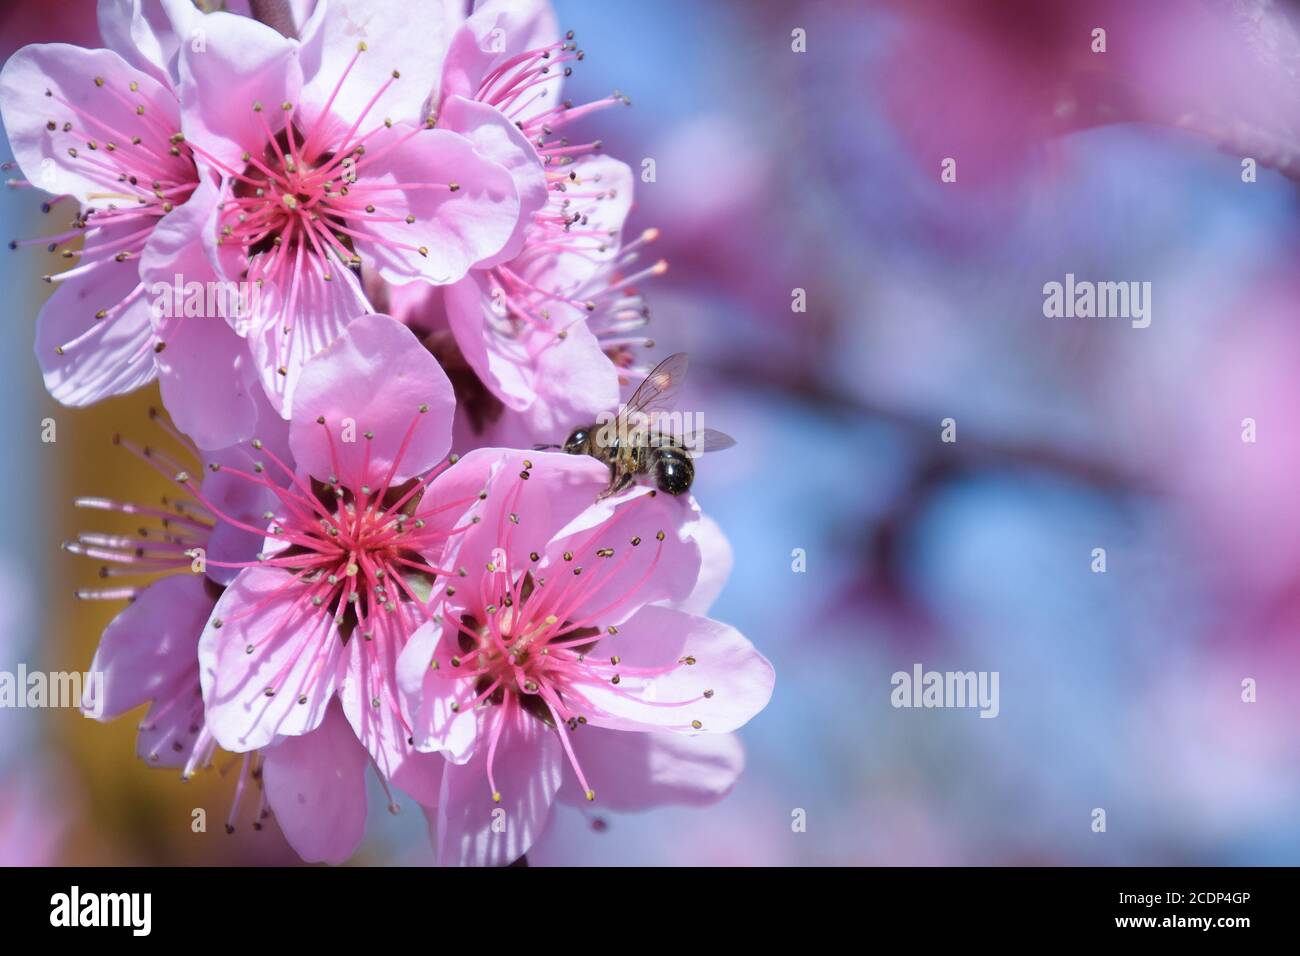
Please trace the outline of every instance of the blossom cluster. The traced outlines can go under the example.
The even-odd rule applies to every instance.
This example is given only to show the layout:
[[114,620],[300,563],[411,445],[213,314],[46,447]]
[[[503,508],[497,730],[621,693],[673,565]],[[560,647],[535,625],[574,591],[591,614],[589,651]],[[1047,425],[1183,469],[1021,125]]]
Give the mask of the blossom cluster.
[[[19,49],[0,71],[0,108],[22,182],[50,194],[43,208],[67,228],[11,244],[44,246],[65,268],[45,276],[56,288],[38,316],[35,350],[49,393],[66,406],[85,406],[158,380],[163,408],[152,418],[190,458],[118,437],[114,441],[176,484],[161,506],[82,497],[79,507],[132,515],[145,525],[130,535],[86,531],[65,547],[100,562],[104,585],[80,596],[129,601],[104,632],[92,668],[104,674],[102,696],[86,709],[109,720],[146,705],[137,743],[141,759],[191,775],[210,765],[219,749],[244,756],[229,825],[273,817],[295,850],[308,861],[345,862],[363,840],[372,770],[395,805],[401,792],[424,809],[439,862],[504,865],[525,856],[559,801],[625,810],[667,803],[707,804],[731,790],[744,760],[734,732],[768,703],[773,669],[740,632],[705,615],[730,563],[726,541],[689,494],[665,494],[643,479],[610,494],[610,468],[593,457],[539,449],[615,407],[646,370],[642,282],[665,268],[641,260],[657,233],[623,234],[634,191],[631,170],[577,130],[624,95],[578,104],[563,98],[564,79],[584,54],[543,0],[355,4],[334,0],[274,5],[282,22],[231,11],[203,12],[189,0],[99,0],[101,50],[46,43]],[[212,309],[213,296],[176,294],[190,288],[237,290],[235,307]]]

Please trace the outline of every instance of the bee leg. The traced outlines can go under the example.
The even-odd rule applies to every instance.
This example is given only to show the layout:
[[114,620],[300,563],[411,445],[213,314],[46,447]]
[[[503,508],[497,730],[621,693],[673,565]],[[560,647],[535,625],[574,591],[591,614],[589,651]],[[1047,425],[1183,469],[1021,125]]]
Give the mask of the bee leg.
[[634,473],[621,471],[612,465],[610,483],[597,497],[598,501],[617,494],[623,490],[632,483],[635,477]]
[[598,494],[596,500],[599,501],[608,497],[615,493],[615,488],[619,479],[619,471],[615,464],[611,463],[609,467],[610,476],[608,485]]

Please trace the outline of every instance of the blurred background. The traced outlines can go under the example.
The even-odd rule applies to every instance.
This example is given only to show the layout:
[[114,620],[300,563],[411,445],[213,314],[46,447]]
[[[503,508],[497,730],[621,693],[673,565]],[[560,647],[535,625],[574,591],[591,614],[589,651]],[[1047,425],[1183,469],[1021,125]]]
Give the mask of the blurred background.
[[[557,3],[560,19],[588,54],[569,83],[575,101],[622,89],[635,105],[589,122],[610,152],[636,168],[653,158],[656,180],[640,183],[630,232],[657,225],[670,272],[647,287],[660,353],[690,351],[693,371],[686,401],[741,443],[701,466],[695,495],[731,539],[736,567],[712,614],[739,627],[776,665],[773,702],[742,731],[749,763],[737,790],[714,808],[621,815],[558,810],[532,864],[1295,864],[1300,861],[1300,276],[1300,9],[1267,0],[884,0],[876,2]],[[59,409],[44,393],[30,346],[46,268],[39,247],[0,256],[10,327],[1,358],[5,511],[0,523],[0,669],[84,670],[115,605],[73,599],[97,568],[58,549],[81,526],[70,500],[85,493],[148,501],[167,490],[110,441],[115,432],[156,440],[146,415],[156,389],[83,410]],[[102,725],[71,711],[0,710],[0,861],[149,864],[295,862],[276,829],[222,831],[238,765],[184,782],[135,759],[133,719]],[[893,709],[889,676],[919,663],[928,670],[999,671],[1001,711]],[[1152,283],[1152,323],[1044,317],[1043,283],[1078,279]],[[8,3],[0,17],[2,54],[39,39],[97,45],[92,2]],[[378,798],[359,864],[428,862],[423,819],[411,801],[393,818]],[[5,238],[49,231],[32,190],[0,193]],[[188,828],[195,807],[212,818],[204,835]],[[940,182],[944,159],[957,159],[957,182]],[[57,442],[40,441],[44,418],[56,420]],[[941,442],[942,420],[955,420],[957,442]],[[1257,161],[1257,181],[1243,182],[1243,158]],[[1106,573],[1093,572],[1094,548],[1106,549]],[[1106,30],[1106,52],[1093,53],[1093,29]],[[1093,832],[1094,808],[1106,810],[1106,833]]]

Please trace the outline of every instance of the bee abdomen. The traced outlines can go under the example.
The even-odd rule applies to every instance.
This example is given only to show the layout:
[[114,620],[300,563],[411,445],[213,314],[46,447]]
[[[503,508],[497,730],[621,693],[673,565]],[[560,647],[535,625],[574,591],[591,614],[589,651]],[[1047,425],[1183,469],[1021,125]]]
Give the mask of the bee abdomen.
[[669,447],[656,449],[653,458],[653,471],[656,484],[660,491],[673,495],[679,495],[689,491],[694,477],[694,465],[689,454],[678,448]]

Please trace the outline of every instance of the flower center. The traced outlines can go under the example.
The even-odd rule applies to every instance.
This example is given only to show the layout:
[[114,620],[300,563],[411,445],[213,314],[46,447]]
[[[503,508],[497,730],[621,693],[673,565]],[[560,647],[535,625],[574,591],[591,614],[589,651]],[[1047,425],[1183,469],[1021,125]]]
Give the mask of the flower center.
[[501,597],[502,606],[488,605],[485,609],[489,621],[482,624],[470,614],[461,615],[458,626],[458,643],[462,655],[452,659],[453,667],[467,667],[475,677],[475,691],[480,700],[499,706],[509,693],[526,712],[554,728],[555,718],[568,719],[564,700],[574,668],[585,663],[585,654],[602,634],[598,627],[579,627],[570,621],[561,622],[556,615],[540,613],[545,610],[529,603],[537,588],[531,571],[527,571]]
[[[306,135],[291,122],[274,135],[264,123],[268,141],[260,158],[244,153],[246,166],[233,185],[234,198],[223,205],[221,242],[232,240],[239,243],[250,257],[282,249],[286,255],[302,251],[325,259],[338,258],[348,265],[360,265],[354,254],[349,219],[358,213],[354,203],[348,202],[348,178],[355,170],[356,159],[365,151],[359,144],[341,153],[310,150]],[[264,280],[274,275],[277,256],[254,262],[250,270],[250,278]]]
[[[541,568],[542,555],[534,550],[524,558],[512,538],[521,518],[518,509],[523,486],[531,471],[532,463],[524,459],[518,482],[503,496],[497,526],[501,530],[490,560],[478,580],[478,593],[457,599],[462,612],[444,606],[443,624],[455,627],[459,654],[432,661],[433,671],[445,679],[472,681],[473,697],[467,704],[451,704],[454,713],[481,707],[490,708],[486,770],[493,801],[500,801],[493,768],[497,746],[514,706],[555,730],[587,800],[595,799],[568,736],[588,721],[586,714],[599,713],[582,688],[608,683],[623,697],[629,692],[620,685],[625,677],[636,682],[657,678],[696,661],[688,656],[663,666],[626,666],[616,653],[598,658],[594,652],[601,639],[618,635],[618,626],[601,624],[624,614],[658,568],[666,535],[662,529],[646,540],[622,524],[641,512],[636,502],[603,524],[545,568],[553,581],[534,574],[533,567]],[[609,586],[647,546],[653,550],[641,573],[611,595]],[[456,599],[457,587],[451,584],[445,591],[448,600]],[[469,576],[465,569],[457,569],[462,578]]]
[[416,478],[397,486],[374,490],[365,485],[355,490],[344,488],[334,479],[325,483],[312,481],[312,495],[284,496],[285,506],[271,532],[288,545],[262,564],[288,569],[305,588],[312,606],[325,609],[335,617],[345,643],[359,624],[366,639],[373,638],[372,626],[376,614],[394,614],[398,602],[419,605],[428,598],[436,571],[419,553],[425,521],[415,516],[423,495],[424,484]]

